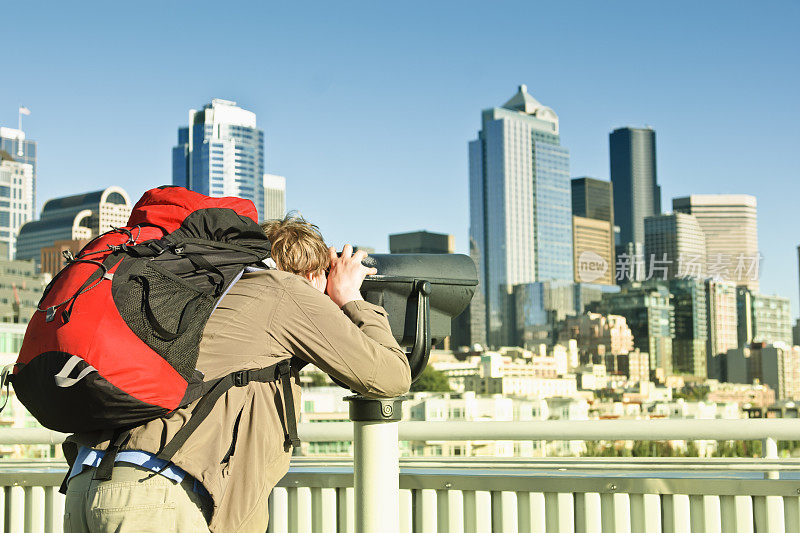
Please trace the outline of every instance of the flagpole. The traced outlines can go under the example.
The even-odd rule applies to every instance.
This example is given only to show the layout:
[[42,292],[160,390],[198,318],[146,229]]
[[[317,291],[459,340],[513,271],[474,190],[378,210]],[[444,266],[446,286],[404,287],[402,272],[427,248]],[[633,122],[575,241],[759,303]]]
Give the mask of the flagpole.
[[27,107],[20,105],[18,107],[18,129],[20,133],[17,139],[18,145],[17,156],[21,158],[24,154],[24,145],[23,141],[20,137],[22,134],[22,115],[29,115],[30,111]]
[[[23,143],[19,136],[17,138],[18,147],[17,156],[21,158],[24,154],[23,147]],[[22,107],[21,104],[18,108],[18,130],[22,133]]]

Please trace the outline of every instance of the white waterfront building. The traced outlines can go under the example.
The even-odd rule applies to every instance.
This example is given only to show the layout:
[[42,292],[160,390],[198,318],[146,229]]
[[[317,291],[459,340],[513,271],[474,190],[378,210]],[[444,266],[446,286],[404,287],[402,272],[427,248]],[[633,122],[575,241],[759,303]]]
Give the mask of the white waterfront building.
[[286,213],[286,178],[282,176],[270,174],[263,174],[263,183],[264,207],[262,214],[262,220],[282,219]]

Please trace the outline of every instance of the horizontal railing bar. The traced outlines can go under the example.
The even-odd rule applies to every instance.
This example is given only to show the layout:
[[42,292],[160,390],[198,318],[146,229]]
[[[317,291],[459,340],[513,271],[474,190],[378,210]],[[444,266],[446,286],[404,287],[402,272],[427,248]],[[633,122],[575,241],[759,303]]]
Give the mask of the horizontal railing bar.
[[[763,419],[713,420],[681,419],[677,420],[603,420],[569,421],[554,420],[542,421],[454,421],[438,422],[408,421],[400,422],[399,435],[401,441],[479,441],[512,440],[518,441],[537,440],[554,441],[577,440],[758,440],[769,438],[780,440],[800,440],[800,423],[794,419]],[[334,422],[330,423],[304,423],[299,425],[300,438],[307,442],[352,441],[353,427],[351,422]],[[23,444],[59,444],[67,435],[41,428],[7,428],[0,431],[0,445]]]
[[[564,472],[605,471],[652,473],[665,472],[757,472],[770,471],[793,472],[800,471],[800,462],[796,459],[722,458],[637,458],[633,457],[615,458],[569,457],[539,458],[493,458],[489,460],[480,457],[464,458],[436,458],[400,457],[401,470],[416,469],[467,472],[474,470],[500,470],[511,473],[518,472],[553,471]],[[5,460],[0,465],[0,476],[7,474],[20,475],[26,472],[41,474],[52,472],[64,473],[67,464],[61,460]],[[295,471],[350,470],[353,464],[352,457],[293,456],[292,465]]]
[[[651,478],[566,476],[493,474],[479,475],[467,475],[429,474],[412,470],[400,472],[400,489],[466,490],[559,493],[609,493],[650,494],[726,495],[775,496],[797,496],[800,492],[800,480],[781,480],[713,478]],[[341,488],[353,486],[351,473],[334,473],[300,472],[290,469],[289,473],[277,484],[282,487]]]
[[[460,421],[438,422],[405,421],[400,423],[399,436],[401,441],[446,441],[543,440],[547,441],[562,440],[759,440],[772,437],[777,440],[800,440],[800,424],[797,420],[778,419],[703,420],[683,419],[679,420],[600,420],[578,421],[496,421],[464,422]],[[308,441],[344,441],[352,439],[352,425],[346,421],[342,423],[302,424],[301,437]]]
[[[797,496],[800,492],[800,480],[772,480],[736,478],[660,478],[580,476],[539,474],[535,475],[524,473],[515,474],[507,472],[501,474],[429,473],[415,469],[403,469],[400,474],[400,489],[467,490],[561,493],[614,493],[637,494],[738,495],[761,496]],[[302,471],[293,467],[277,485],[283,487],[340,488],[353,486],[353,471],[343,472]],[[0,474],[0,486],[30,486],[53,487],[59,486],[63,478],[63,472],[17,472]]]
[[0,431],[0,445],[50,445],[61,444],[68,435],[68,434],[54,431],[43,428],[5,428]]
[[502,421],[470,422],[444,422],[432,424],[425,422],[409,421],[400,424],[400,439],[411,441],[545,440],[759,440],[772,437],[777,440],[800,440],[800,424],[797,420],[785,419],[768,419],[710,420],[682,419],[678,420],[629,420],[545,421],[508,422]]

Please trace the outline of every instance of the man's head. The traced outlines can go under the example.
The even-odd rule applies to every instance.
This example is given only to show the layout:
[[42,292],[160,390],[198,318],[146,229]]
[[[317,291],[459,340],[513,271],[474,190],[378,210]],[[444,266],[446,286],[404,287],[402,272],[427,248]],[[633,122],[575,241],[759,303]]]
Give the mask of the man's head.
[[296,274],[306,278],[320,291],[324,293],[326,286],[326,271],[330,265],[330,257],[328,249],[317,226],[307,221],[300,216],[290,213],[281,220],[270,220],[260,224],[272,245],[271,255],[278,269]]

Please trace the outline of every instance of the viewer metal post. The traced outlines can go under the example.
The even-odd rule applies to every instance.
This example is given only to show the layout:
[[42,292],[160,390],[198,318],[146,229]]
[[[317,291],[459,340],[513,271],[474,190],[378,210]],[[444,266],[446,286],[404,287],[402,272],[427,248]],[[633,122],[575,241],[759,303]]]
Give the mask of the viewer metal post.
[[397,533],[399,526],[399,455],[398,432],[399,421],[402,416],[402,397],[385,400],[371,399],[358,396],[353,396],[346,399],[350,402],[350,417],[354,423],[354,481],[355,503],[355,533]]

